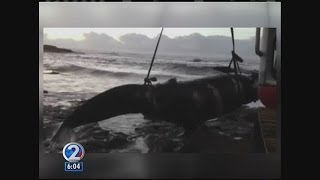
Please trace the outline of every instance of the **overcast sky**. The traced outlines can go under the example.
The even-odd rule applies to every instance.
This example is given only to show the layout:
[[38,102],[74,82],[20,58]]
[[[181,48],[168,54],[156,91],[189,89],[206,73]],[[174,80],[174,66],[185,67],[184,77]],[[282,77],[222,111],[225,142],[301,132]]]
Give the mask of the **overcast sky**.
[[[49,44],[72,49],[85,49],[105,51],[122,51],[137,52],[152,53],[155,47],[161,28],[44,28],[44,44]],[[192,54],[196,55],[201,54],[206,55],[225,54],[229,54],[232,49],[231,33],[230,28],[164,28],[163,34],[159,46],[159,53],[188,54]],[[234,28],[234,34],[236,41],[236,50],[248,56],[254,55],[254,44],[255,28]]]

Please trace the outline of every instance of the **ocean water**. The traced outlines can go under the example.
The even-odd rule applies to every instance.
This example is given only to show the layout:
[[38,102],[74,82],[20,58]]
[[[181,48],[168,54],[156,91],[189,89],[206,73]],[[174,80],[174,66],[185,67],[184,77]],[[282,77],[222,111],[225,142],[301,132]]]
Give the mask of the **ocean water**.
[[[43,60],[43,89],[48,92],[44,93],[43,106],[44,147],[47,152],[55,152],[55,150],[49,148],[51,138],[55,132],[66,118],[81,102],[113,87],[126,84],[143,84],[153,55],[144,54],[124,53],[44,53]],[[137,152],[141,153],[154,152],[177,152],[183,145],[183,141],[182,136],[184,129],[168,122],[151,122],[144,119],[142,114],[128,114],[115,117],[95,123],[79,127],[74,130],[78,133],[78,142],[84,146],[87,152]],[[207,76],[217,75],[221,73],[216,71],[211,67],[218,66],[227,66],[231,58],[220,59],[201,57],[168,56],[162,55],[156,57],[150,76],[151,77],[157,77],[157,83],[165,82],[171,78],[175,78],[179,81],[190,80]],[[241,63],[240,67],[245,70],[257,70],[259,65],[259,60],[249,60],[244,59],[245,62]],[[262,106],[259,101],[255,103],[251,103],[246,107],[250,109]],[[250,122],[243,126],[251,127]],[[52,71],[60,72],[52,75]]]

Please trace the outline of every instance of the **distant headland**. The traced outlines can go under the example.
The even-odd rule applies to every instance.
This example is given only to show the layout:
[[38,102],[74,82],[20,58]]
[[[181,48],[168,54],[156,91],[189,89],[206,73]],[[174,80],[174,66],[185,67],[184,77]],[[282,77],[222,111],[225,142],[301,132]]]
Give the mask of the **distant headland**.
[[43,48],[44,52],[49,52],[64,53],[72,53],[75,52],[70,49],[60,48],[59,48],[55,46],[49,45],[44,45]]

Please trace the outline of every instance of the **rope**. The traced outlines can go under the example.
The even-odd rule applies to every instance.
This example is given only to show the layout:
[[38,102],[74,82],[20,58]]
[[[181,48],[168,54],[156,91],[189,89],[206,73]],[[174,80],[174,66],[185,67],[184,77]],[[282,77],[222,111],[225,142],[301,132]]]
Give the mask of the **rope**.
[[243,62],[243,60],[240,56],[235,53],[235,49],[234,34],[233,28],[231,27],[232,44],[232,46],[233,48],[231,52],[232,54],[232,58],[228,66],[228,68],[230,68],[232,64],[233,61],[234,69],[234,73],[237,75],[239,71],[239,74],[241,74],[240,68],[238,62],[239,60],[239,62]]
[[162,30],[161,30],[159,38],[156,46],[155,51],[153,55],[153,57],[149,68],[148,73],[145,79],[144,80],[144,85],[150,85],[152,84],[150,79],[149,78],[149,77],[153,64],[156,54],[160,40],[162,35],[163,29],[162,27]]
[[230,68],[233,61],[233,54],[235,50],[234,36],[234,32],[232,26],[231,28],[231,32],[232,42],[232,46],[233,48],[231,52],[232,54],[232,58],[228,66],[228,68]]
[[232,48],[231,54],[232,52],[232,58],[229,64],[228,68],[230,68],[233,61],[234,70],[235,76],[236,74],[236,78],[238,93],[240,93],[240,86],[239,81],[237,77],[238,73],[241,74],[240,67],[238,63],[239,62],[243,62],[243,60],[240,56],[235,53],[235,49],[234,32],[232,26],[231,28],[232,44],[233,50]]
[[234,32],[232,26],[231,28],[232,42],[233,47],[233,51],[235,51],[235,47],[234,36]]

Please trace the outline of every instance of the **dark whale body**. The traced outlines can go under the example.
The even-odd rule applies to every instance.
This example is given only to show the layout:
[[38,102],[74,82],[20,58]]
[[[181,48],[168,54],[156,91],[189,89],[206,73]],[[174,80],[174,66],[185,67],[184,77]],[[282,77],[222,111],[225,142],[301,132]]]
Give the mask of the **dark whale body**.
[[52,141],[59,141],[69,135],[73,128],[86,124],[103,120],[119,115],[131,113],[142,113],[146,119],[157,120],[163,120],[181,125],[187,130],[192,130],[197,127],[200,123],[206,120],[218,117],[234,110],[243,104],[258,100],[256,80],[250,77],[239,75],[229,75],[224,75],[204,78],[190,81],[177,82],[174,78],[163,84],[149,85],[144,85],[132,84],[116,87],[99,94],[87,101],[77,109],[64,122],[54,137]]

